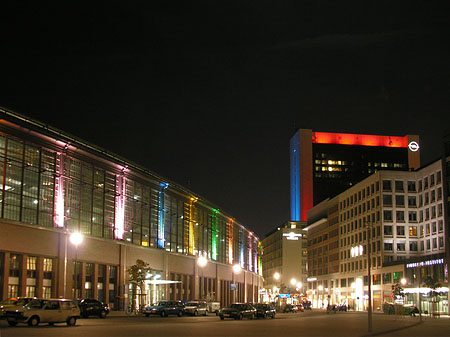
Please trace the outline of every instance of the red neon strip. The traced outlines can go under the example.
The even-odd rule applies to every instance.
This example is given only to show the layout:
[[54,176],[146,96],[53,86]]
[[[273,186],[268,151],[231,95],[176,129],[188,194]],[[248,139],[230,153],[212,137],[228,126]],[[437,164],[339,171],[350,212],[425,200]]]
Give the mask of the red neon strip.
[[327,144],[354,145],[370,146],[391,147],[397,147],[408,148],[408,137],[406,136],[402,137],[392,136],[366,135],[360,134],[332,133],[322,132],[312,132],[312,143]]

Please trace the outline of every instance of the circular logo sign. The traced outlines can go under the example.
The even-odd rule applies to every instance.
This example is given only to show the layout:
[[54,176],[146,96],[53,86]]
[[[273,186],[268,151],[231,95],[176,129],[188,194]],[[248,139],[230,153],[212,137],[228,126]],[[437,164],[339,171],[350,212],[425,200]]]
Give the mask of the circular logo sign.
[[418,151],[419,149],[419,144],[417,142],[413,141],[411,141],[408,145],[409,149],[414,152]]

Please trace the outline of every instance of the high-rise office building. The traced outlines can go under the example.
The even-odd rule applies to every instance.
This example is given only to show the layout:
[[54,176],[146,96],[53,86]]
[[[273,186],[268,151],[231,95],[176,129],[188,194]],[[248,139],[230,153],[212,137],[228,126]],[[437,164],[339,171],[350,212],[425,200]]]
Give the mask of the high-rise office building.
[[319,132],[308,129],[299,129],[290,140],[291,221],[306,221],[308,210],[326,198],[335,196],[365,178],[381,169],[398,170],[418,169],[420,165],[419,137],[415,135],[397,136],[388,136]]

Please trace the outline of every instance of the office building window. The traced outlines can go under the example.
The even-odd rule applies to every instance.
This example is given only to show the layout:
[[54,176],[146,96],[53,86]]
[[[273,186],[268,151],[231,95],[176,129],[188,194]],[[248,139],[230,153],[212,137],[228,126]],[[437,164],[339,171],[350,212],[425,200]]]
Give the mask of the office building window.
[[397,236],[405,236],[405,230],[404,226],[397,226],[396,228]]
[[408,218],[409,222],[417,222],[417,212],[415,211],[409,211],[408,214]]
[[383,214],[384,221],[392,221],[392,210],[385,210],[384,209]]
[[404,222],[404,211],[396,211],[396,220],[400,222]]
[[404,182],[402,181],[397,181],[396,179],[395,184],[395,191],[398,192],[404,192]]
[[373,277],[373,285],[377,285],[381,284],[381,279],[380,274],[374,274]]
[[385,241],[384,246],[384,251],[392,251],[393,249],[393,244],[391,243],[386,243]]
[[406,250],[405,243],[397,243],[397,251],[398,251],[402,252]]
[[404,195],[396,195],[395,198],[396,202],[396,206],[399,207],[404,207],[405,205],[405,200]]
[[383,194],[383,206],[392,206],[392,195],[387,194]]
[[417,202],[416,196],[408,196],[408,207],[417,207],[417,205],[416,200]]
[[417,226],[409,226],[409,236],[412,237],[417,237]]
[[392,274],[390,273],[383,273],[383,284],[388,284],[392,283]]
[[407,182],[408,188],[408,192],[416,192],[416,185],[415,181],[409,181]]
[[383,191],[392,191],[392,182],[389,180],[384,180],[382,181]]
[[387,236],[391,236],[393,235],[392,226],[386,226],[385,224],[384,229],[384,235]]
[[27,258],[27,277],[30,278],[36,278],[37,268],[37,257],[29,256]]
[[418,250],[418,245],[417,241],[410,241],[409,246],[409,250],[414,252]]

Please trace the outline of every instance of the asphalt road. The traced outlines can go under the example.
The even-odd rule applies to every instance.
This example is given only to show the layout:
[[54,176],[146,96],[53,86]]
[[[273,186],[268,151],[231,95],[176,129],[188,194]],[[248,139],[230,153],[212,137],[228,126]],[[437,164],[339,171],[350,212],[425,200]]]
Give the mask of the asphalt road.
[[368,334],[367,313],[352,312],[332,314],[319,310],[304,312],[305,313],[278,314],[275,319],[235,320],[226,320],[222,321],[217,317],[212,315],[205,317],[181,317],[171,316],[166,318],[156,317],[130,316],[110,316],[105,319],[92,318],[86,319],[80,319],[75,327],[68,327],[64,324],[58,324],[54,326],[43,324],[36,328],[23,325],[15,327],[9,327],[5,321],[0,321],[0,337],[31,337],[35,336],[58,337],[103,337],[141,336],[164,337],[180,336],[187,337],[199,337],[220,336],[229,337],[252,336],[258,337],[271,336],[320,336],[345,337],[374,335],[379,336],[450,336],[450,318],[424,318],[421,324],[418,317],[404,317],[373,314],[373,334]]

